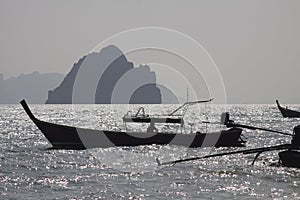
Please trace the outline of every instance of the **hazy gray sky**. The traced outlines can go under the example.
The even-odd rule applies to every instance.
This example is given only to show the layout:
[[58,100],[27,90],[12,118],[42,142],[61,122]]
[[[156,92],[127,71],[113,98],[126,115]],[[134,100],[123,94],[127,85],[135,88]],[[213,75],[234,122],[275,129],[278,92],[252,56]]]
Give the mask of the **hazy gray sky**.
[[0,25],[1,29],[0,46],[0,72],[6,77],[34,71],[67,73],[70,69],[74,62],[94,48],[97,44],[112,35],[128,29],[147,26],[163,27],[180,31],[192,37],[206,48],[218,66],[224,79],[229,103],[272,103],[278,98],[284,103],[300,103],[300,94],[299,90],[300,82],[300,11],[300,1],[251,0],[245,1],[236,0],[216,1],[212,0],[202,1],[177,1],[173,0],[165,1],[145,1],[141,0],[127,1],[117,1],[113,0],[105,1],[69,1],[53,0],[49,1],[31,0],[24,1],[8,0],[0,0]]

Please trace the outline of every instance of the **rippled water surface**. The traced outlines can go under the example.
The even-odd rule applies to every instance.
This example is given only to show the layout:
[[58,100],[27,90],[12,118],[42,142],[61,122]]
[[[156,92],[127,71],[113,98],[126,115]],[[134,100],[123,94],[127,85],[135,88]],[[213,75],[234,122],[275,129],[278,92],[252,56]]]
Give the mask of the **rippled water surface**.
[[[68,150],[46,150],[51,146],[42,134],[26,115],[20,105],[0,105],[0,199],[96,199],[100,198],[111,199],[242,199],[300,199],[300,169],[279,167],[273,164],[278,162],[278,152],[263,153],[254,165],[250,165],[255,155],[234,155],[195,161],[164,167],[158,167],[155,160],[157,157],[162,161],[205,155],[217,152],[239,150],[244,148],[201,148],[191,149],[169,145],[161,146],[118,147],[103,149],[95,149],[78,151]],[[140,105],[30,105],[31,109],[38,118],[60,124],[97,129],[114,130],[125,130],[121,117],[129,110],[136,110]],[[191,108],[186,117],[186,123],[194,123],[193,131],[199,130],[203,132],[224,129],[220,124],[207,127],[201,123],[208,115],[211,122],[218,122],[220,113],[225,110],[231,112],[231,118],[237,122],[291,133],[294,126],[300,124],[300,119],[283,119],[275,105],[230,105],[226,107],[218,105],[210,105]],[[247,148],[252,148],[286,143],[290,141],[290,137],[259,131],[244,130],[244,137],[247,141]],[[176,105],[145,105],[146,110],[151,113],[166,114],[176,107]],[[164,131],[179,131],[179,127],[162,125],[157,127]],[[134,130],[145,130],[147,125],[140,125],[130,124],[127,129]],[[190,133],[190,126],[188,125],[182,132]],[[300,110],[300,105],[290,105],[294,108]]]

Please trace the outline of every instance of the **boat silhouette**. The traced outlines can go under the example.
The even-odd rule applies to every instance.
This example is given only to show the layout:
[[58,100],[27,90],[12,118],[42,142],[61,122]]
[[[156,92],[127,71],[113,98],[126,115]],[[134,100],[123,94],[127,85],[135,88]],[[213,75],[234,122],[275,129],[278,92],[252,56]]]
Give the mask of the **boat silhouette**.
[[[51,144],[53,149],[70,149],[79,150],[93,148],[103,148],[121,146],[129,146],[150,145],[154,144],[161,145],[168,145],[166,144],[174,145],[192,147],[207,147],[211,146],[220,147],[239,147],[244,146],[244,142],[240,138],[242,131],[240,128],[232,128],[218,132],[206,133],[184,134],[180,133],[146,132],[138,132],[98,130],[67,126],[43,121],[36,118],[31,111],[24,99],[20,102],[29,117],[44,135]],[[210,138],[218,138],[217,142],[206,142],[206,135]]]
[[269,129],[240,124],[236,123],[232,120],[231,121],[229,113],[222,113],[222,123],[228,127],[237,127],[244,128],[252,130],[260,130],[267,131],[292,137],[291,143],[286,144],[282,144],[274,146],[256,148],[254,149],[250,149],[235,151],[218,153],[199,157],[195,157],[187,158],[176,160],[164,162],[160,162],[160,161],[157,157],[156,161],[159,166],[168,165],[172,166],[179,163],[211,158],[231,155],[238,154],[256,154],[256,155],[252,163],[253,166],[256,160],[262,153],[272,151],[281,151],[278,153],[279,159],[278,164],[286,167],[300,168],[300,125],[294,127],[293,134],[287,133],[281,131],[277,131]]
[[282,114],[284,116],[282,117],[289,118],[300,118],[300,112],[288,109],[289,108],[284,108],[280,105],[278,100],[276,100],[276,105],[277,103],[278,108]]

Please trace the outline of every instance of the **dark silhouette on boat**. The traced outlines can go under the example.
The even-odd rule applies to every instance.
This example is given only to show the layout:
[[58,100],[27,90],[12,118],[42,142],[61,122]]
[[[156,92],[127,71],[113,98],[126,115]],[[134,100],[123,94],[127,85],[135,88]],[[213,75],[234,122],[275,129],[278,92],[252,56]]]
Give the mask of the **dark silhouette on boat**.
[[300,147],[300,125],[299,125],[295,127],[294,128],[293,134],[287,133],[280,131],[273,130],[251,126],[239,124],[235,123],[234,121],[229,119],[229,113],[224,113],[222,117],[224,121],[224,125],[228,127],[234,127],[245,128],[253,130],[261,130],[276,133],[283,135],[289,136],[293,137],[290,144],[285,144],[271,147],[267,147],[244,152],[243,151],[244,154],[257,153],[257,154],[253,162],[253,165],[259,155],[264,152],[267,151],[282,150],[286,149],[288,150],[284,151],[278,153],[279,157],[279,163],[287,167],[293,167],[300,168],[300,151],[299,153]]
[[282,117],[289,118],[300,118],[300,112],[288,109],[289,108],[284,108],[280,105],[278,100],[276,100],[276,101],[278,108],[282,114],[284,116]]
[[264,152],[285,150],[278,153],[279,159],[279,165],[283,166],[288,167],[300,168],[300,125],[294,127],[294,131],[293,134],[285,133],[280,131],[276,131],[268,129],[245,125],[235,123],[234,121],[229,119],[229,113],[222,113],[222,122],[228,127],[236,127],[245,128],[253,130],[261,130],[268,131],[281,134],[283,135],[292,136],[291,144],[284,144],[268,147],[257,148],[230,152],[226,152],[215,154],[208,155],[200,157],[195,157],[165,162],[160,162],[158,158],[156,160],[159,166],[166,165],[170,165],[172,166],[178,163],[187,162],[195,160],[224,156],[238,154],[256,154],[256,155],[252,163],[252,165],[254,164],[259,155]]
[[[113,131],[97,130],[73,127],[46,122],[38,119],[31,112],[25,100],[23,100],[20,102],[27,114],[52,145],[54,149],[73,149],[78,150],[92,148],[100,148],[120,146],[133,146],[157,144],[160,145],[168,145],[166,144],[193,147],[206,147],[210,146],[221,147],[239,147],[244,146],[244,142],[240,138],[243,129],[233,128],[227,130],[223,130],[219,132],[209,133],[184,134],[178,133],[162,133],[158,132],[154,133]],[[218,138],[217,142],[208,142],[206,136],[210,135],[208,138]]]

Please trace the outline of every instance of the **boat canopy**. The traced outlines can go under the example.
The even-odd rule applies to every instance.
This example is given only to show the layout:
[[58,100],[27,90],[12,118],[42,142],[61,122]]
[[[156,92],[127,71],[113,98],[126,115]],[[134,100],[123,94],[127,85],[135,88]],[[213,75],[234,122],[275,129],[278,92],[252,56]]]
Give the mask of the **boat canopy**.
[[146,123],[168,123],[179,124],[183,125],[185,123],[184,122],[183,118],[189,106],[190,106],[201,103],[206,103],[211,101],[214,99],[211,99],[202,101],[187,102],[185,103],[173,111],[169,114],[165,116],[151,116],[147,114],[145,114],[145,110],[142,106],[138,109],[137,113],[132,115],[130,111],[126,114],[123,117],[123,122]]

